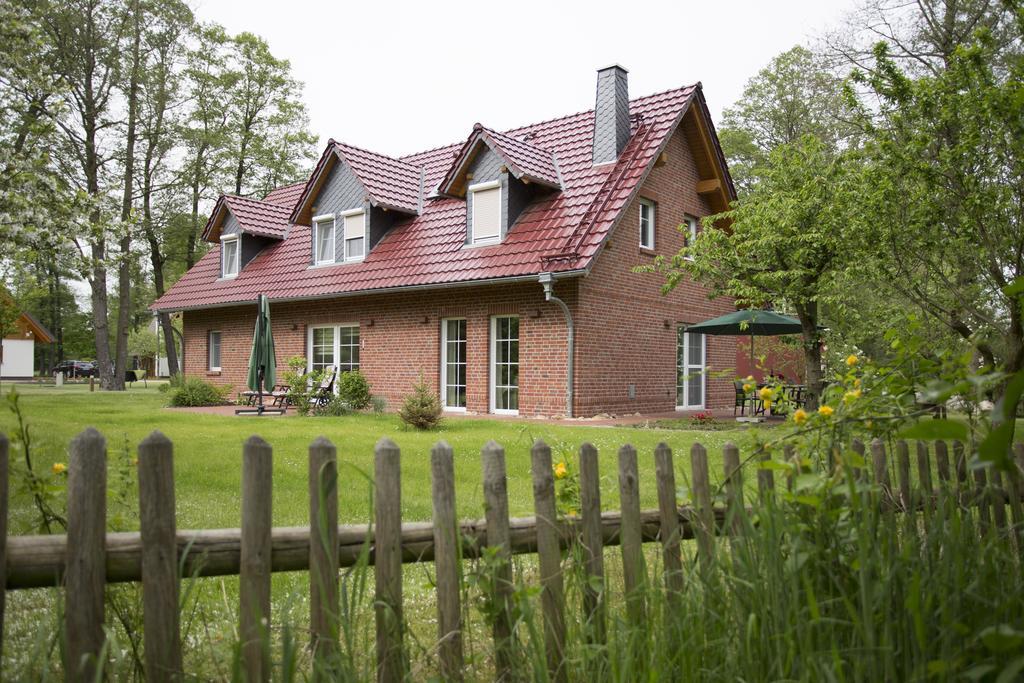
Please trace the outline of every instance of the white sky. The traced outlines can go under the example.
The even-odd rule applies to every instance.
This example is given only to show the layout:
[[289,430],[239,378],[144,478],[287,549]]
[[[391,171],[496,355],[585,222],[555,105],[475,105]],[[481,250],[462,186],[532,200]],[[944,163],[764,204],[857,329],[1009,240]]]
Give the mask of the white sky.
[[746,82],[775,55],[799,43],[804,43],[837,22],[852,5],[852,0],[755,0],[720,2],[624,0],[601,1],[422,2],[387,0],[312,2],[301,0],[197,0],[194,6],[200,20],[220,23],[231,33],[250,31],[264,37],[277,57],[290,59],[294,75],[305,84],[304,98],[310,113],[312,131],[323,145],[329,137],[395,156],[465,140],[475,122],[500,130],[593,108],[597,68],[617,62],[628,69],[631,98],[700,81],[717,123],[723,108],[738,99]]

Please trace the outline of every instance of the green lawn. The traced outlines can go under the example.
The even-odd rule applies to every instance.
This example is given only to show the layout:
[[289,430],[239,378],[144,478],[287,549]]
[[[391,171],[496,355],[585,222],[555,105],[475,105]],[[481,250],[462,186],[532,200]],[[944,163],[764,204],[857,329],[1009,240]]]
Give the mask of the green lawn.
[[[457,500],[460,517],[482,517],[480,449],[491,438],[506,448],[511,515],[522,516],[532,514],[529,447],[538,438],[552,446],[554,460],[567,459],[574,463],[579,444],[589,441],[599,449],[602,462],[602,497],[605,508],[612,509],[618,504],[616,450],[626,442],[639,449],[643,506],[656,507],[653,449],[662,440],[674,449],[680,485],[689,477],[689,447],[699,439],[710,451],[713,481],[721,478],[721,446],[731,439],[743,448],[752,442],[747,428],[707,431],[552,425],[540,420],[500,420],[462,417],[446,419],[440,429],[426,434],[405,428],[394,414],[331,417],[252,418],[188,413],[163,408],[167,396],[150,383],[150,388],[137,386],[123,393],[89,392],[87,385],[63,386],[18,385],[22,407],[33,432],[36,467],[48,469],[55,462],[66,462],[68,442],[81,430],[92,425],[105,435],[112,455],[129,447],[133,454],[140,440],[156,428],[171,438],[175,446],[175,477],[179,528],[233,527],[239,524],[241,447],[246,438],[257,433],[274,447],[274,524],[279,526],[308,524],[307,445],[320,434],[328,437],[339,449],[341,522],[366,522],[369,514],[369,476],[373,468],[373,445],[384,435],[394,440],[402,450],[403,520],[430,520],[429,448],[444,438],[455,450]],[[0,416],[0,430],[12,432],[15,417],[6,409]],[[12,502],[15,524],[30,502],[16,497]]]

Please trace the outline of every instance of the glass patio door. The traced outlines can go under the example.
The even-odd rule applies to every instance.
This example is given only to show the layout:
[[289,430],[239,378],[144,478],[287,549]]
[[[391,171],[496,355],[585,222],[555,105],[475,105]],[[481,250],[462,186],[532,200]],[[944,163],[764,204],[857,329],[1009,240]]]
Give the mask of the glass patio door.
[[677,396],[676,403],[678,409],[703,409],[705,405],[705,394],[706,388],[705,375],[706,359],[705,336],[697,333],[686,333],[685,328],[679,327],[677,337]]

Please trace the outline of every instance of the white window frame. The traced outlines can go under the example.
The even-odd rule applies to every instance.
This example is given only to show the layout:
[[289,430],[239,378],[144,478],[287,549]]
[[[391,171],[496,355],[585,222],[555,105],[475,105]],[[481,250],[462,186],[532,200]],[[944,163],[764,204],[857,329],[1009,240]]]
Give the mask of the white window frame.
[[[497,368],[497,320],[507,318],[514,318],[520,321],[519,332],[517,336],[517,342],[520,346],[520,353],[522,340],[521,331],[521,321],[518,315],[507,314],[491,315],[490,322],[490,338],[489,343],[490,349],[489,406],[491,414],[518,415],[519,409],[498,409],[496,398],[497,381],[498,377]],[[517,374],[517,384],[515,385],[518,395],[521,389]],[[521,362],[517,360],[516,366],[521,370]]]
[[359,337],[360,361],[352,368],[341,370],[339,363],[341,344],[341,328],[356,328],[358,331],[360,327],[358,322],[344,322],[342,323],[335,323],[315,324],[307,326],[306,354],[307,362],[307,372],[313,372],[313,343],[314,329],[333,329],[332,354],[332,360],[331,367],[340,374],[351,370],[361,370],[361,361],[363,338],[360,330]]
[[[232,279],[237,277],[240,271],[241,245],[240,239],[237,233],[220,236],[221,244],[221,279]],[[232,242],[235,246],[234,270],[229,272],[228,269],[228,263],[225,257],[226,246]]]
[[[447,406],[447,391],[449,387],[447,383],[448,355],[448,323],[458,321],[465,323],[466,333],[465,345],[468,356],[468,323],[466,318],[462,317],[441,318],[441,329],[440,376],[440,400],[442,407],[446,412],[463,413],[467,411],[467,406]],[[468,360],[464,358],[462,364],[466,366],[466,379],[467,401],[468,405]]]
[[[207,337],[207,349],[208,371],[213,372],[218,372],[222,371],[223,353],[222,341],[223,339],[221,330],[209,330]],[[215,334],[217,338],[217,347],[218,363],[215,367],[213,363],[213,338]]]
[[[686,247],[692,247],[697,238],[699,230],[699,220],[693,216],[687,215],[683,218],[689,228],[686,237]],[[683,258],[690,261],[694,260],[693,256],[688,255]]]
[[[334,214],[326,214],[313,217],[312,222],[313,260],[315,266],[333,265],[336,261],[337,237],[337,222]],[[330,259],[324,259],[319,252],[320,248],[320,225],[330,223],[332,228],[332,254]]]
[[[657,207],[654,201],[644,198],[639,198],[638,223],[638,236],[640,248],[654,250],[656,242],[655,236],[656,228],[656,219]],[[644,244],[644,232],[643,228],[644,220],[643,214],[645,208],[649,208],[650,212],[650,244]]]
[[503,193],[500,180],[486,182],[471,185],[466,189],[470,193],[475,193],[481,191],[496,189],[498,190],[498,230],[496,235],[477,239],[476,234],[477,223],[476,214],[477,203],[474,195],[473,199],[472,233],[470,237],[470,244],[473,246],[482,246],[500,243],[502,235],[501,216],[501,210],[503,198]]
[[[689,364],[690,337],[684,326],[677,328],[675,372],[676,376],[676,411],[704,410],[707,402],[707,343],[708,335],[701,334],[702,343],[701,366],[696,366]],[[680,328],[683,332],[684,344],[683,354],[684,362],[683,368],[689,373],[692,368],[699,368],[701,385],[702,402],[698,405],[690,405],[688,391],[679,392],[678,375],[680,367],[678,361],[679,356],[678,337]]]
[[[366,211],[362,208],[346,211],[341,213],[343,227],[342,228],[341,240],[343,247],[343,260],[346,262],[358,262],[364,260],[366,256],[368,240],[367,236]],[[349,238],[347,232],[347,219],[358,215],[363,216],[363,252],[360,256],[350,257],[348,244]],[[337,242],[337,233],[335,237]],[[337,224],[335,229],[337,230]]]

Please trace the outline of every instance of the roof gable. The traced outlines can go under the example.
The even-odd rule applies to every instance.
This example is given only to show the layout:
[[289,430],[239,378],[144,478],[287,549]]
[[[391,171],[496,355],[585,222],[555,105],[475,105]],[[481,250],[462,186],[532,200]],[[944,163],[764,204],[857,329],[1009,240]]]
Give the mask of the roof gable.
[[307,223],[311,218],[311,208],[329,173],[338,164],[344,164],[360,183],[371,206],[413,215],[418,214],[422,207],[423,183],[422,170],[418,167],[400,160],[332,140],[328,144],[292,212],[290,218],[294,223]]
[[282,205],[233,195],[222,195],[218,200],[204,230],[202,238],[207,241],[218,243],[220,238],[225,221],[232,216],[237,222],[241,232],[261,237],[280,240],[288,235],[290,208]]
[[450,167],[439,185],[438,190],[441,194],[454,197],[464,197],[469,183],[465,175],[482,149],[488,148],[501,158],[510,173],[517,179],[527,183],[532,182],[559,190],[563,188],[555,154],[528,142],[536,135],[528,132],[519,137],[497,132],[477,123],[469,137],[457,153]]

